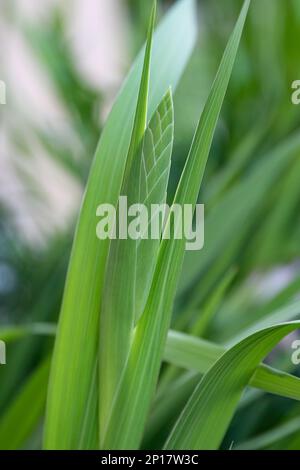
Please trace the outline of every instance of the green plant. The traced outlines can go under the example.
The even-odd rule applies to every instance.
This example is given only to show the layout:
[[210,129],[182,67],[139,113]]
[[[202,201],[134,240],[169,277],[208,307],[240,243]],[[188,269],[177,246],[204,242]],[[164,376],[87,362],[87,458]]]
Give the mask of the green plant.
[[[153,10],[140,87],[132,132],[128,126],[127,134],[131,135],[128,153],[124,142],[119,147],[119,154],[113,155],[112,142],[116,139],[118,126],[124,125],[122,112],[125,108],[120,97],[114,109],[116,117],[107,124],[111,134],[103,134],[91,172],[75,238],[55,347],[49,390],[45,443],[47,448],[60,448],[97,447],[110,449],[139,447],[159,371],[173,303],[184,254],[184,241],[174,240],[162,240],[158,253],[153,252],[152,257],[157,255],[151,285],[146,278],[138,290],[133,290],[140,280],[138,264],[146,261],[146,268],[152,273],[151,263],[133,243],[121,241],[113,243],[107,259],[108,242],[90,240],[93,234],[88,232],[90,225],[88,221],[97,202],[115,201],[106,190],[101,197],[98,187],[106,168],[117,173],[119,178],[110,176],[110,185],[114,184],[114,193],[129,194],[130,188],[146,182],[135,179],[141,173],[129,170],[141,156],[139,146],[144,146],[143,159],[151,158],[148,148],[141,144],[146,127],[152,36],[155,15]],[[214,132],[233,66],[249,4],[247,0],[227,47],[209,97],[203,111],[183,173],[176,192],[174,203],[196,203],[197,198]],[[166,446],[195,448],[205,446],[215,447],[223,436],[239,395],[224,418],[224,429],[220,428],[220,437],[214,444],[213,433],[209,442],[200,440],[199,424],[206,431],[210,421],[216,422],[212,407],[206,406],[207,423],[200,420],[187,424],[179,421]],[[248,361],[249,372],[245,372],[246,364],[241,366],[241,392],[250,379],[256,365],[278,340],[274,342],[269,340],[274,330],[260,332],[262,349],[256,360],[257,349],[253,358]],[[165,109],[165,116],[169,116],[168,121],[163,121],[167,130],[172,123],[172,103],[168,95],[159,106]],[[203,398],[199,397],[199,416],[207,398],[203,391]],[[237,346],[229,352],[227,356],[239,357],[240,353]],[[212,368],[200,383],[199,390],[208,379],[214,373]],[[278,331],[292,331],[298,324],[285,327],[278,327]],[[159,136],[155,135],[154,147],[160,145],[164,130]],[[84,279],[79,269],[80,261],[85,258]],[[163,145],[162,151],[171,144],[172,133]],[[147,294],[144,303],[140,301],[139,290]],[[99,407],[99,426],[95,421],[94,416]],[[190,407],[196,407],[193,402],[186,404],[186,416]],[[228,372],[226,379],[230,387],[233,380]],[[187,434],[196,432],[200,441]],[[248,342],[257,344],[257,339],[250,337]],[[108,280],[106,285],[103,271],[105,267]],[[154,120],[161,117],[161,111],[154,115]],[[160,125],[151,120],[150,128]],[[74,362],[67,365],[70,353]],[[266,335],[266,350],[262,339]],[[186,2],[185,6],[189,8],[192,2]],[[162,196],[167,188],[162,186]],[[98,335],[100,313],[100,337]],[[125,166],[120,156],[125,157]],[[79,373],[84,369],[84,377]],[[225,384],[220,384],[220,392]],[[102,170],[102,177],[97,167]]]
[[[239,296],[244,300],[241,286],[228,308],[239,306],[230,312],[236,322],[221,321],[226,312],[212,320],[235,280],[236,268],[232,269],[232,258],[240,251],[251,228],[252,217],[274,182],[289,164],[294,165],[294,156],[300,145],[299,134],[289,137],[269,154],[265,154],[249,173],[248,178],[230,186],[249,157],[248,146],[253,149],[262,136],[258,133],[247,143],[243,164],[233,164],[212,186],[211,211],[207,220],[208,245],[204,252],[184,256],[185,241],[176,239],[138,243],[129,240],[99,241],[95,236],[96,208],[102,202],[116,204],[120,193],[135,202],[165,201],[173,142],[174,118],[172,94],[185,67],[195,40],[195,6],[193,0],[181,0],[174,8],[153,38],[155,7],[152,12],[146,48],[140,55],[119,95],[101,136],[90,174],[75,235],[55,341],[48,392],[43,446],[48,449],[133,449],[141,447],[176,449],[215,449],[220,447],[244,391],[248,385],[274,395],[300,400],[300,378],[259,363],[285,336],[300,327],[298,322],[280,323],[296,318],[300,312],[299,302],[290,303],[290,295],[284,292],[260,309],[254,307],[257,316],[249,321],[240,315]],[[203,108],[175,195],[174,204],[196,204],[219,116],[236,57],[250,2],[246,0],[224,54],[211,90]],[[19,395],[0,421],[0,445],[18,447],[43,411],[49,362],[47,356],[29,378]],[[32,417],[12,443],[8,443],[2,430],[12,429],[31,397],[37,394],[42,389]],[[7,331],[6,338],[14,341],[19,337],[53,333],[52,329],[42,325]],[[294,189],[261,235],[264,241],[274,225],[280,225],[286,207],[299,196],[293,184]],[[284,426],[280,436],[295,430],[293,419],[290,426]],[[242,398],[240,406],[246,407],[256,397]],[[197,337],[210,337],[211,326],[218,342]],[[141,161],[149,166],[149,174],[141,172]],[[245,271],[252,263],[250,255],[244,262]],[[159,172],[154,162],[160,158]],[[273,251],[279,242],[273,239]],[[152,170],[155,178],[147,180]],[[144,191],[147,181],[151,190]],[[287,182],[295,174],[291,170]]]

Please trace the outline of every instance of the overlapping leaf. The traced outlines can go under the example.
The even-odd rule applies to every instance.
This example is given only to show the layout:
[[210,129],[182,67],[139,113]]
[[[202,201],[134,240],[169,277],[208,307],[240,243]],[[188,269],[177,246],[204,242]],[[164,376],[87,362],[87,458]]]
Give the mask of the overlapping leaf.
[[[163,358],[168,362],[179,367],[182,367],[188,370],[198,372],[202,374],[206,373],[222,355],[226,352],[226,348],[211,342],[178,332],[173,331],[169,331]],[[267,392],[279,395],[296,400],[300,400],[300,379],[292,375],[269,367],[265,365],[260,365],[250,379],[249,385],[263,390]]]
[[[152,239],[151,234],[140,231],[140,237],[135,240],[129,239],[117,239],[112,241],[109,254],[101,314],[100,363],[100,426],[104,429],[115,392],[117,388],[126,359],[128,355],[136,318],[140,315],[148,295],[160,241],[160,237]],[[147,227],[151,219],[151,204],[161,204],[165,202],[170,165],[173,137],[173,108],[171,94],[168,92],[157,109],[147,128],[139,151],[133,161],[131,170],[123,185],[122,194],[127,196],[127,206],[143,205],[148,214]]]
[[[160,249],[154,277],[146,307],[136,327],[128,360],[117,392],[109,422],[102,446],[109,449],[127,449],[139,447],[146,418],[157,380],[164,346],[170,321],[172,307],[183,260],[185,245],[185,240],[178,240],[174,238],[170,240],[163,240]],[[187,203],[195,205],[205,168],[214,132],[230,77],[250,2],[246,1],[236,26],[226,49],[217,75],[200,120],[186,164],[175,196],[174,203],[182,204]],[[174,222],[172,218],[168,220],[173,234]]]
[[300,322],[290,322],[292,323],[281,324],[261,330],[249,336],[234,346],[222,356],[204,376],[195,390],[178,420],[165,446],[168,449],[217,449],[220,445],[244,390],[260,362],[276,345],[282,338],[300,327]]
[[[143,56],[143,52],[135,64],[114,106],[101,136],[89,177],[75,236],[69,267],[52,365],[47,405],[47,414],[45,430],[45,447],[51,449],[60,448],[64,449],[77,448],[79,443],[86,411],[85,407],[88,399],[93,378],[94,367],[98,349],[99,329],[99,316],[105,268],[109,244],[107,240],[100,242],[95,236],[96,209],[100,203],[110,203],[115,205],[119,195],[124,172],[136,105],[138,85],[140,80]],[[176,4],[158,30],[154,38],[152,68],[148,111],[150,115],[154,112],[167,88],[171,85],[175,89],[194,45],[196,32],[193,0],[182,0]]]

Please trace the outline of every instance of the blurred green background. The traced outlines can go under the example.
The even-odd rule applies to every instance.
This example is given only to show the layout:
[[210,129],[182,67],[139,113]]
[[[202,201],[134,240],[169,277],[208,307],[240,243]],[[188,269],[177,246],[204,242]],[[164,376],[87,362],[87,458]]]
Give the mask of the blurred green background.
[[[36,332],[40,333],[39,324],[55,323],[58,316],[72,239],[81,198],[96,144],[117,91],[145,37],[151,2],[143,0],[78,0],[37,2],[33,0],[2,0],[0,5],[2,50],[0,79],[7,83],[7,104],[0,108],[1,173],[0,178],[0,334],[12,326],[35,324]],[[174,313],[174,327],[223,343],[259,319],[300,296],[300,107],[291,103],[291,83],[300,77],[299,56],[300,0],[253,0],[234,71],[215,137],[200,199],[206,206],[206,238],[203,252],[186,256],[190,277],[184,280],[186,293],[177,300]],[[0,367],[0,448],[40,448],[47,368],[43,365],[52,347],[53,337],[44,332],[7,342],[7,364]],[[241,0],[198,0],[199,40],[175,97],[175,143],[169,189],[171,199],[188,151],[200,110],[207,95],[227,40],[241,6]],[[237,413],[223,445],[226,449],[287,424],[288,428],[274,438],[249,445],[267,448],[300,448],[300,422],[293,424],[300,411],[299,405],[292,401],[261,393],[250,398]],[[300,376],[300,368],[291,363],[291,340],[289,339],[271,355],[271,364]],[[154,448],[165,433],[165,423],[160,423],[157,435],[144,444]],[[172,387],[172,367],[161,374],[168,387]],[[21,421],[18,429],[10,429],[9,412]],[[174,2],[159,1],[160,16]],[[178,314],[184,309],[187,313],[183,318]]]

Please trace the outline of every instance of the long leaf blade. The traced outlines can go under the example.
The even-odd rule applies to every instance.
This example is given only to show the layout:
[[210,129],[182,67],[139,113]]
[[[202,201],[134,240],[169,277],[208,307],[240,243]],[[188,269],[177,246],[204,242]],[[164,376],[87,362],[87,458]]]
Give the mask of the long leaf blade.
[[[111,417],[103,443],[103,447],[109,449],[129,449],[139,447],[147,414],[158,376],[165,342],[170,322],[171,312],[184,255],[185,241],[175,239],[163,240],[146,308],[136,328],[129,357],[114,404]],[[197,128],[194,139],[174,200],[176,204],[189,203],[195,205],[202,180],[214,132],[231,74],[250,2],[246,0],[238,21],[226,48],[220,67]]]
[[243,340],[226,352],[204,376],[195,390],[174,427],[165,447],[169,449],[217,449],[220,445],[244,390],[258,365],[269,352],[287,335],[300,327],[300,322],[293,322],[286,324],[280,324],[257,332]]
[[[111,242],[106,273],[100,324],[100,387],[99,391],[100,399],[100,431],[104,431],[117,385],[129,352],[135,321],[135,312],[140,313],[147,297],[156,260],[160,240],[151,238],[134,240],[117,238]],[[146,129],[140,150],[133,161],[131,170],[122,190],[122,195],[127,195],[127,204],[130,208],[135,204],[143,204],[150,215],[151,203],[161,204],[165,199],[169,173],[173,138],[173,106],[170,91],[163,99]]]
[[[164,360],[179,367],[198,372],[202,374],[206,373],[222,355],[226,352],[226,348],[211,342],[182,333],[170,330],[168,336],[164,353]],[[257,369],[250,380],[249,385],[262,390],[266,392],[293,399],[300,400],[300,379],[297,377],[262,364]]]

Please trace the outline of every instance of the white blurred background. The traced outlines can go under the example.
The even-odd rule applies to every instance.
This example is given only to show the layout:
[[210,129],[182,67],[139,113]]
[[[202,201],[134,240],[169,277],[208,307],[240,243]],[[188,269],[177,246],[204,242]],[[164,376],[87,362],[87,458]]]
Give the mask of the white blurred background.
[[[0,0],[0,39],[1,43],[0,70],[0,79],[6,83],[6,105],[0,105],[0,197],[14,214],[16,227],[29,242],[41,242],[45,231],[55,230],[67,223],[70,216],[78,206],[82,191],[82,187],[48,156],[31,131],[31,126],[52,127],[60,128],[64,135],[69,134],[76,154],[76,148],[80,143],[70,127],[67,114],[45,71],[24,38],[23,28],[29,25],[47,24],[48,19],[54,9],[59,7],[66,22],[65,39],[72,52],[79,73],[85,82],[102,95],[103,101],[98,119],[103,121],[128,66],[129,57],[129,22],[121,0]],[[24,155],[21,148],[14,144],[14,134],[16,130],[30,140],[31,155]],[[31,197],[33,183],[44,196],[47,203],[34,205]],[[25,173],[31,185],[26,186]]]

